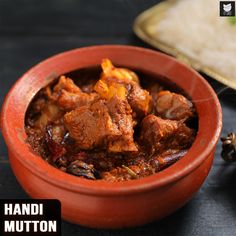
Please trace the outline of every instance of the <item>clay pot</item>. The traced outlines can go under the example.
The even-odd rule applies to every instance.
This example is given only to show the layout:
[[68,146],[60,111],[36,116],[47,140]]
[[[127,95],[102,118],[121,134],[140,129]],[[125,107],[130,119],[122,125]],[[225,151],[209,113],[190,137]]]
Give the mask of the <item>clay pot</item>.
[[[24,74],[15,84],[8,93],[3,106],[1,120],[2,132],[8,148],[11,165],[17,179],[27,193],[33,198],[47,198],[60,199],[62,206],[62,216],[65,220],[86,226],[100,228],[117,228],[141,225],[167,216],[185,204],[198,190],[206,178],[211,167],[215,149],[220,133],[222,125],[222,114],[220,104],[215,93],[208,83],[195,71],[171,57],[155,51],[142,48],[127,46],[114,46],[96,46],[77,49],[59,54],[40,63]],[[192,98],[199,117],[199,130],[195,141],[187,154],[175,164],[159,173],[141,179],[117,183],[111,183],[103,181],[91,181],[67,174],[51,166],[40,157],[31,152],[29,145],[25,142],[26,136],[24,125],[24,120],[27,107],[34,96],[38,91],[59,76],[77,69],[99,65],[103,58],[109,58],[113,63],[152,74],[157,76],[165,76],[183,90]]]

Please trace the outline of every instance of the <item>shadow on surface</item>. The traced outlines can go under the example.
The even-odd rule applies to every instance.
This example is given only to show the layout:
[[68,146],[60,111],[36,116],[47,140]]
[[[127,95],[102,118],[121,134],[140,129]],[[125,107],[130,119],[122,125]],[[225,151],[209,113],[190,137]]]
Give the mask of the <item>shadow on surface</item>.
[[[159,221],[155,222],[142,226],[133,228],[129,228],[116,230],[99,230],[87,228],[78,225],[74,225],[64,221],[62,225],[62,232],[66,232],[70,234],[67,235],[74,235],[74,236],[78,235],[83,236],[83,235],[90,236],[96,235],[107,236],[114,236],[119,235],[126,236],[141,235],[139,236],[146,235],[174,235],[178,236],[180,235],[184,235],[183,231],[186,229],[185,222],[188,221],[189,212],[191,211],[191,202],[173,214]],[[64,233],[63,236],[67,236]]]
[[212,188],[211,187],[212,195],[215,196],[216,200],[222,204],[224,199],[225,204],[225,208],[226,207],[230,208],[230,212],[236,220],[236,170],[236,163],[226,163],[221,166],[220,166],[215,175],[215,178],[217,178],[217,188]]

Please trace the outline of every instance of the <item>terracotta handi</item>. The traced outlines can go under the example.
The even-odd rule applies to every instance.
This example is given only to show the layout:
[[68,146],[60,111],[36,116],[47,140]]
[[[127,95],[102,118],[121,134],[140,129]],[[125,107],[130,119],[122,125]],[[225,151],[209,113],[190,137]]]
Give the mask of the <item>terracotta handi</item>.
[[[85,226],[97,228],[120,228],[141,225],[167,216],[185,204],[198,190],[207,176],[212,164],[215,148],[222,128],[222,112],[217,96],[211,87],[197,72],[177,61],[173,58],[158,52],[147,49],[129,46],[107,45],[109,46],[96,46],[72,50],[55,56],[44,61],[34,67],[24,74],[14,85],[6,97],[1,113],[1,124],[2,132],[8,148],[10,162],[15,175],[19,182],[27,193],[33,198],[47,198],[60,199],[62,206],[62,216],[65,220]],[[167,80],[173,83],[189,97],[193,103],[198,117],[198,129],[195,141],[184,157],[168,168],[155,174],[143,178],[120,182],[110,182],[102,180],[95,181],[71,175],[60,170],[49,164],[39,156],[33,152],[27,140],[25,129],[25,117],[28,106],[38,91],[60,76],[79,69],[98,66],[103,58],[109,58],[114,64],[146,74],[151,75],[153,80]]]

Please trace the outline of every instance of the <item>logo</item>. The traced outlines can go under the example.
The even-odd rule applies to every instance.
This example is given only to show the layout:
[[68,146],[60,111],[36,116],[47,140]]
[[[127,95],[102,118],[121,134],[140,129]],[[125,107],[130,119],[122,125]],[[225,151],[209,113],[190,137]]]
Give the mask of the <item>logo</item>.
[[227,17],[235,16],[235,1],[220,1],[220,16]]

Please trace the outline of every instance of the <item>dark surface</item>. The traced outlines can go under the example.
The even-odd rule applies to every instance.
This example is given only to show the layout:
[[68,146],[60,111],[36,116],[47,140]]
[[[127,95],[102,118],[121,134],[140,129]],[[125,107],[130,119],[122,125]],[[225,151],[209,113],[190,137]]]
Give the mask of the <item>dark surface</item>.
[[[15,81],[31,66],[52,55],[66,50],[84,46],[99,44],[126,44],[148,47],[132,34],[132,23],[136,15],[157,2],[149,0],[86,0],[82,1],[70,0],[51,0],[47,1],[25,0],[20,1],[0,0],[0,104],[2,104],[4,96]],[[186,235],[231,236],[236,234],[236,164],[226,165],[220,156],[221,147],[218,143],[213,167],[205,183],[193,199],[184,207],[172,215],[160,221],[141,227],[122,230],[94,230],[63,222],[62,227],[62,235],[68,236],[99,235]],[[10,167],[7,155],[7,149],[0,134],[0,198],[26,198],[27,196],[15,179]],[[210,78],[206,78],[214,88],[218,95],[223,109],[223,136],[235,129],[236,115],[236,92],[227,88]]]

